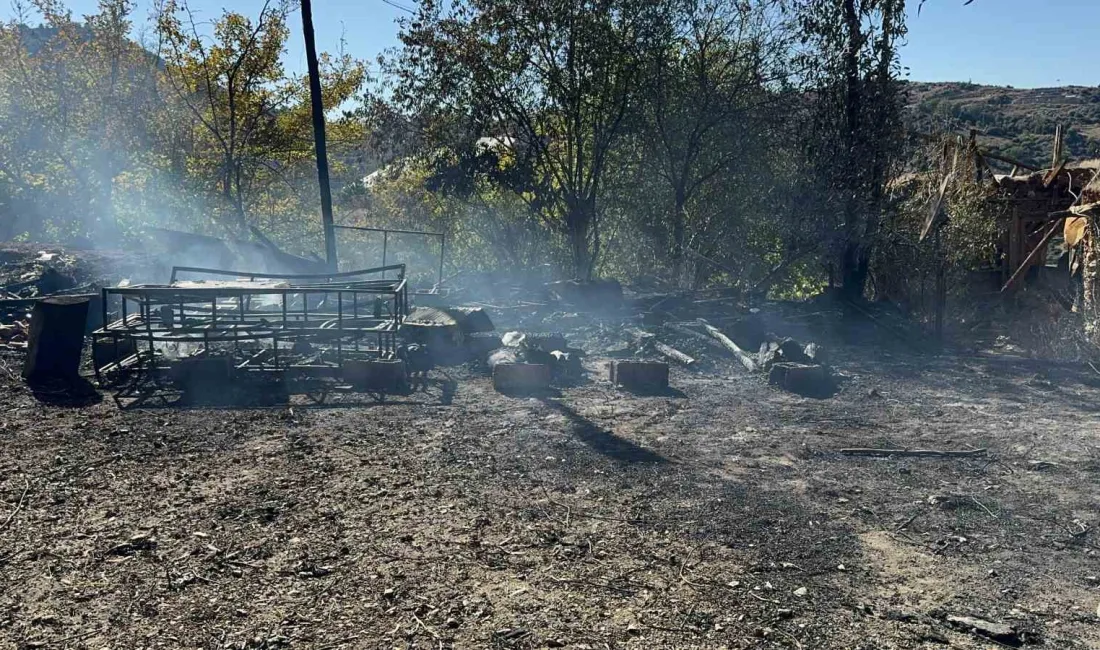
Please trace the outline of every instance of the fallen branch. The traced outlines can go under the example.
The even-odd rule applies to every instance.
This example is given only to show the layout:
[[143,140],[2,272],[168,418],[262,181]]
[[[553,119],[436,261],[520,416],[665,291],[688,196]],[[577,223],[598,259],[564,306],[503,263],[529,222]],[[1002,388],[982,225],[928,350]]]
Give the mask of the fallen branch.
[[680,351],[670,346],[655,340],[653,344],[655,350],[664,356],[685,366],[689,366],[695,363],[695,359]]
[[695,359],[684,353],[672,347],[657,340],[654,334],[635,328],[628,328],[627,333],[631,335],[636,343],[644,347],[649,346],[665,357],[683,365],[689,366],[695,363]]
[[669,330],[695,338],[718,350],[727,351],[723,345],[709,336],[691,329],[686,325],[675,323],[666,323],[665,326]]
[[951,450],[894,449],[862,448],[848,448],[839,450],[841,454],[851,456],[888,457],[892,456],[915,457],[942,457],[944,458],[985,456],[988,450],[984,448],[980,449],[955,451]]
[[743,366],[750,372],[755,372],[757,368],[755,361],[733,341],[719,330],[703,320],[698,321],[710,335],[717,340],[727,349],[735,355]]

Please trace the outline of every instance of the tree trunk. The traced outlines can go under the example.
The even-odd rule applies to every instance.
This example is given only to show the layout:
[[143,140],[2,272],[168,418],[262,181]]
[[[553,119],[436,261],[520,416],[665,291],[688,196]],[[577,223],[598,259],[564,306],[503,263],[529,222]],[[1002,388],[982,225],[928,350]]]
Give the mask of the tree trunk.
[[848,160],[844,161],[845,173],[841,181],[844,191],[844,238],[841,254],[840,272],[843,295],[850,299],[862,298],[867,275],[868,256],[863,243],[866,206],[860,200],[860,195],[864,190],[863,184],[864,174],[860,171],[866,163],[863,156],[861,125],[862,99],[859,66],[859,57],[863,39],[862,28],[854,0],[843,0],[843,11],[846,30],[846,43],[844,56],[845,84],[844,94],[845,122],[842,136]]
[[858,241],[848,241],[843,254],[841,268],[841,292],[844,297],[850,300],[862,300],[869,271],[869,255],[865,247]]
[[684,282],[684,272],[686,229],[686,197],[682,188],[677,188],[675,195],[675,201],[672,219],[672,257],[674,281],[679,285]]
[[567,218],[567,224],[575,279],[584,280],[591,280],[595,261],[590,242],[594,224],[594,201],[588,200],[582,200],[574,203],[570,206]]

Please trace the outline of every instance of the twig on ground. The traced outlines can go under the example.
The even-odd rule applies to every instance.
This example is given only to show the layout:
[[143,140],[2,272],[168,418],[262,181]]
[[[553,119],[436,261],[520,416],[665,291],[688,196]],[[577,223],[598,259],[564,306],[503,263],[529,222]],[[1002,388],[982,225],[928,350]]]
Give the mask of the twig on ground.
[[752,597],[763,602],[779,605],[781,604],[778,600],[768,599],[758,595],[751,590],[746,592]]
[[856,448],[846,448],[840,450],[840,454],[851,456],[887,457],[892,456],[917,457],[966,457],[983,456],[987,453],[988,449],[960,450],[902,449]]
[[412,616],[416,620],[417,624],[430,634],[433,638],[437,640],[440,638],[438,634],[428,626],[417,616],[415,612],[411,612]]
[[0,531],[5,530],[9,525],[18,512],[22,509],[26,496],[29,490],[29,482],[25,474],[24,476],[24,488],[16,506],[6,519],[0,526]]
[[793,643],[798,650],[803,650],[803,645],[792,635],[778,628],[772,628],[778,633]]
[[684,574],[685,567],[686,563],[681,563],[679,571],[679,577],[682,582],[686,584],[695,588],[699,588],[703,587],[703,586],[688,579]]
[[997,515],[995,514],[975,497],[971,495],[970,499],[993,518],[998,519]]
[[918,517],[920,513],[918,512],[909,517],[905,522],[895,528],[893,532],[900,532],[906,528]]

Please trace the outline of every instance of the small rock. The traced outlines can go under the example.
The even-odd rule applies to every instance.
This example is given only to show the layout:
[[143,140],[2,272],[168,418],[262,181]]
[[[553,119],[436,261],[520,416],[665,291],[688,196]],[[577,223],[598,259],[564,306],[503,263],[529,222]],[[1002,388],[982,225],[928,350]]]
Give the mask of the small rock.
[[395,593],[394,589],[390,588],[388,588],[383,591],[383,596],[386,598],[393,598],[395,594]]
[[841,571],[845,571],[846,569],[845,565],[843,564],[838,564],[837,566],[837,570]]
[[628,624],[627,631],[630,634],[640,634],[641,630],[636,624],[632,622],[632,623]]
[[562,648],[567,646],[566,641],[559,639],[549,639],[546,644],[548,648]]
[[445,623],[446,627],[453,629],[460,627],[460,622],[455,618],[452,617],[447,619]]
[[808,593],[808,589],[805,587],[799,587],[793,591],[795,596],[802,597],[806,596]]
[[794,611],[790,609],[779,609],[777,612],[778,616],[783,619],[788,619],[794,617]]

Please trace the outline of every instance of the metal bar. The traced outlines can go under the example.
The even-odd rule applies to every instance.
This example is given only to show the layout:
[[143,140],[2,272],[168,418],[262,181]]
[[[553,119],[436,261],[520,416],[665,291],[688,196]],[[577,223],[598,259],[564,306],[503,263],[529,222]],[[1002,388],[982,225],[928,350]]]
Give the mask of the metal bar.
[[340,225],[335,225],[334,228],[339,229],[372,232],[388,232],[398,234],[405,234],[431,236],[444,236],[443,232],[418,231],[398,229],[378,228],[358,226]]
[[372,268],[335,273],[315,274],[289,274],[259,273],[244,271],[234,271],[204,267],[174,266],[170,280],[174,283],[177,279],[177,273],[182,272],[212,275],[219,275],[238,278],[261,279],[281,279],[286,280],[309,279],[330,279],[352,277],[398,269],[405,266],[404,264],[397,264],[384,268]]
[[389,230],[384,231],[382,259],[382,266],[385,267],[387,259],[388,240]]
[[101,291],[101,309],[103,321],[101,321],[103,329],[109,327],[108,312],[108,296],[106,288],[102,288]]
[[440,255],[437,287],[441,287],[443,280],[443,272],[445,249],[446,239],[445,234],[441,234],[440,245]]

